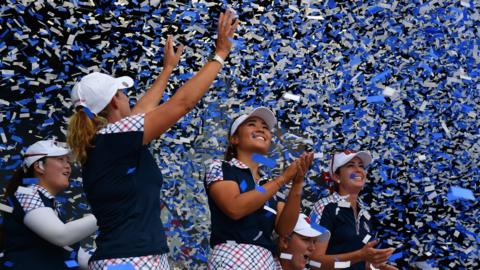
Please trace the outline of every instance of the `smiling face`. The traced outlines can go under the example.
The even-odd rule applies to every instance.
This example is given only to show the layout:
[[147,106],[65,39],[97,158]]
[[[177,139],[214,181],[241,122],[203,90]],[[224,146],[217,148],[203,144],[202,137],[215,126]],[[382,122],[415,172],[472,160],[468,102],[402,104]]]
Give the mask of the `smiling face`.
[[230,137],[231,144],[235,146],[238,151],[250,152],[254,153],[267,154],[269,149],[271,145],[272,134],[270,130],[264,120],[258,117],[253,116],[244,121],[239,127],[235,133],[235,134]]
[[303,236],[294,232],[289,238],[285,237],[280,237],[280,253],[286,253],[292,255],[292,260],[282,259],[280,260],[283,270],[299,270],[304,269],[307,263],[309,262],[310,256],[313,252],[315,248],[316,238]]
[[339,186],[339,190],[341,195],[348,194],[352,194],[359,193],[362,189],[366,182],[366,173],[363,162],[360,158],[356,157],[341,167],[334,173],[333,178],[336,181],[340,181]]
[[71,171],[70,159],[68,155],[63,155],[65,156],[49,157],[45,158],[44,161],[38,161],[34,163],[35,169],[35,173],[39,180],[39,185],[45,187],[53,196],[68,187],[69,183],[69,178]]

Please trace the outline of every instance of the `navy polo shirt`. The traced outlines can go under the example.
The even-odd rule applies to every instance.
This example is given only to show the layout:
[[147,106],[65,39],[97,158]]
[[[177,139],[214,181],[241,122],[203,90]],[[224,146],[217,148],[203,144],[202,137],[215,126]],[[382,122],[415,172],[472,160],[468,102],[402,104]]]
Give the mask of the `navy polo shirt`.
[[91,205],[92,211],[96,218],[100,233],[96,239],[97,248],[91,260],[99,260],[113,258],[138,257],[142,256],[163,254],[168,252],[164,229],[160,219],[160,191],[163,181],[161,173],[147,146],[143,144],[143,131],[144,115],[136,115],[124,118],[117,122],[110,124],[98,131],[93,143],[93,147],[88,153],[88,157],[83,167],[83,183],[86,196]]
[[[362,241],[367,235],[371,235],[372,222],[369,214],[361,202],[357,202],[357,217],[355,217],[353,209],[344,197],[340,196],[337,192],[328,197],[318,202],[314,205],[311,218],[315,218],[314,214],[316,214],[316,222],[329,230],[331,234],[326,252],[327,255],[332,255],[352,252],[360,249],[366,244]],[[365,269],[365,262],[364,261],[351,265],[350,269]]]
[[[13,204],[13,213],[4,213],[4,221],[3,225],[5,234],[4,245],[5,247],[4,256],[1,260],[0,269],[13,269],[20,270],[43,269],[55,270],[74,269],[78,269],[78,267],[68,268],[64,261],[72,260],[71,253],[66,250],[62,247],[57,246],[44,239],[28,228],[23,221],[26,214],[30,211],[43,207],[49,207],[55,210],[54,203],[54,197],[43,188],[37,185],[29,187],[32,192],[27,194],[16,192],[15,196],[9,197],[9,201]],[[76,251],[74,251],[72,256],[76,256]]]
[[[208,193],[208,186],[215,181],[224,181],[228,180],[235,181],[239,187],[240,193],[244,193],[256,189],[256,184],[252,174],[248,167],[238,160],[234,159],[230,161],[225,161],[215,160],[211,165],[206,175],[205,183],[208,196],[208,201],[211,214],[211,232],[210,243],[211,247],[221,243],[227,243],[227,241],[233,241],[237,243],[257,245],[267,249],[274,253],[277,248],[271,237],[275,226],[275,216],[269,209],[276,210],[278,201],[280,197],[276,195],[269,199],[263,207],[248,215],[238,220],[234,220],[227,216],[218,206]],[[260,178],[258,185],[261,185],[268,181],[268,176]]]

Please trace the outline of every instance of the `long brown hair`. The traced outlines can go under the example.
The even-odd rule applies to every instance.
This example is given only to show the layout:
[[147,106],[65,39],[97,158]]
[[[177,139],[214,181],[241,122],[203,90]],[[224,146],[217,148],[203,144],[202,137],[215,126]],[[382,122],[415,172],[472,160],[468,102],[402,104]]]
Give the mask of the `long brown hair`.
[[92,142],[98,130],[103,127],[108,123],[107,116],[107,109],[105,109],[97,115],[94,115],[91,119],[87,114],[82,108],[83,107],[78,107],[76,112],[72,115],[69,121],[67,133],[67,142],[72,151],[74,159],[82,164],[86,161],[87,155],[88,150],[93,147]]

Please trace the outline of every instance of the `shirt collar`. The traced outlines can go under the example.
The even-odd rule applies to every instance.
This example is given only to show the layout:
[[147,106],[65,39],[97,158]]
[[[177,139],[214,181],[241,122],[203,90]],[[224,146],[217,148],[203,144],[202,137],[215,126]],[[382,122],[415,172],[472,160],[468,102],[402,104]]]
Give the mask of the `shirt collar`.
[[249,169],[249,167],[239,160],[235,158],[233,158],[229,161],[230,165],[235,166],[241,169]]
[[[332,195],[334,199],[336,202],[341,201],[347,201],[347,199],[349,195],[341,195],[336,192],[335,191]],[[366,206],[364,202],[362,201],[360,197],[358,197],[357,200],[357,202],[360,208],[362,209],[366,208]]]
[[[239,160],[235,158],[232,158],[229,162],[229,164],[238,168],[243,169],[250,169],[248,166]],[[264,170],[264,166],[260,164],[259,169],[258,167],[258,172],[261,178],[260,180],[261,180],[265,177],[267,177],[267,175],[265,171]]]
[[53,199],[56,197],[54,196],[50,193],[43,187],[36,184],[35,184],[30,187],[34,190],[36,190],[40,192],[46,197],[49,199]]

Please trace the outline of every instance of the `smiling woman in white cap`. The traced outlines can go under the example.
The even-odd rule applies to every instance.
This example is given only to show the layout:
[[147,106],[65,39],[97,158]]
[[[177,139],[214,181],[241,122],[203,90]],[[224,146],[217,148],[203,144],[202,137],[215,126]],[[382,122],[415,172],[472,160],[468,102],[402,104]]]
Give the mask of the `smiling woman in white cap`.
[[[261,269],[266,270],[275,269],[273,254],[276,248],[271,236],[274,228],[279,235],[290,235],[294,227],[299,213],[304,177],[313,159],[313,155],[305,153],[291,164],[280,176],[270,177],[260,168],[259,163],[254,157],[257,153],[263,155],[267,154],[271,144],[272,130],[276,124],[276,119],[273,113],[267,108],[260,107],[235,119],[229,131],[229,144],[224,160],[214,160],[209,166],[205,179],[205,183],[211,215],[211,232],[210,245],[213,249],[208,262],[208,269]],[[277,193],[282,186],[293,181],[286,203],[280,202]]]
[[355,152],[346,150],[341,152],[335,152],[332,156],[329,167],[330,176],[335,186],[335,192],[328,197],[320,200],[314,204],[311,215],[311,220],[328,229],[331,235],[329,241],[318,242],[311,258],[322,263],[320,269],[346,268],[351,269],[367,269],[372,265],[381,269],[397,269],[386,264],[387,259],[394,252],[393,248],[379,249],[373,248],[377,244],[376,240],[370,241],[372,237],[372,226],[371,217],[366,208],[360,200],[359,195],[367,180],[367,173],[365,169],[372,161],[370,153],[365,151]]
[[23,167],[18,169],[6,187],[6,197],[13,208],[11,213],[7,213],[3,222],[4,244],[5,251],[0,269],[44,269],[78,269],[74,267],[68,267],[66,261],[71,260],[70,253],[64,247],[75,243],[89,236],[97,229],[95,216],[91,215],[66,223],[59,218],[55,204],[55,195],[68,187],[68,181],[71,171],[69,156],[69,150],[59,146],[52,140],[44,140],[35,143],[28,147],[24,156]]
[[317,262],[310,260],[310,256],[314,251],[316,242],[328,239],[329,235],[321,232],[311,226],[309,218],[302,213],[300,213],[292,234],[285,236],[280,236],[278,240],[279,258],[276,258],[277,270],[304,270],[308,264],[315,266],[320,264]]
[[100,233],[96,240],[97,248],[89,263],[90,269],[105,269],[118,264],[128,264],[131,269],[169,269],[167,257],[168,248],[163,226],[160,219],[160,193],[163,181],[161,172],[148,148],[148,144],[165,132],[193,108],[207,90],[220,70],[232,47],[231,39],[238,24],[233,11],[227,10],[225,14],[221,13],[218,23],[218,37],[216,43],[215,55],[165,103],[158,105],[161,99],[169,76],[179,60],[181,53],[181,48],[174,52],[171,37],[166,42],[164,64],[162,72],[153,85],[137,103],[134,107],[130,110],[128,98],[120,89],[131,87],[134,81],[128,77],[113,78],[109,75],[94,72],[82,78],[75,86],[72,93],[72,100],[77,110],[70,120],[67,137],[68,142],[76,159],[82,163],[83,184],[87,198],[98,221]]

